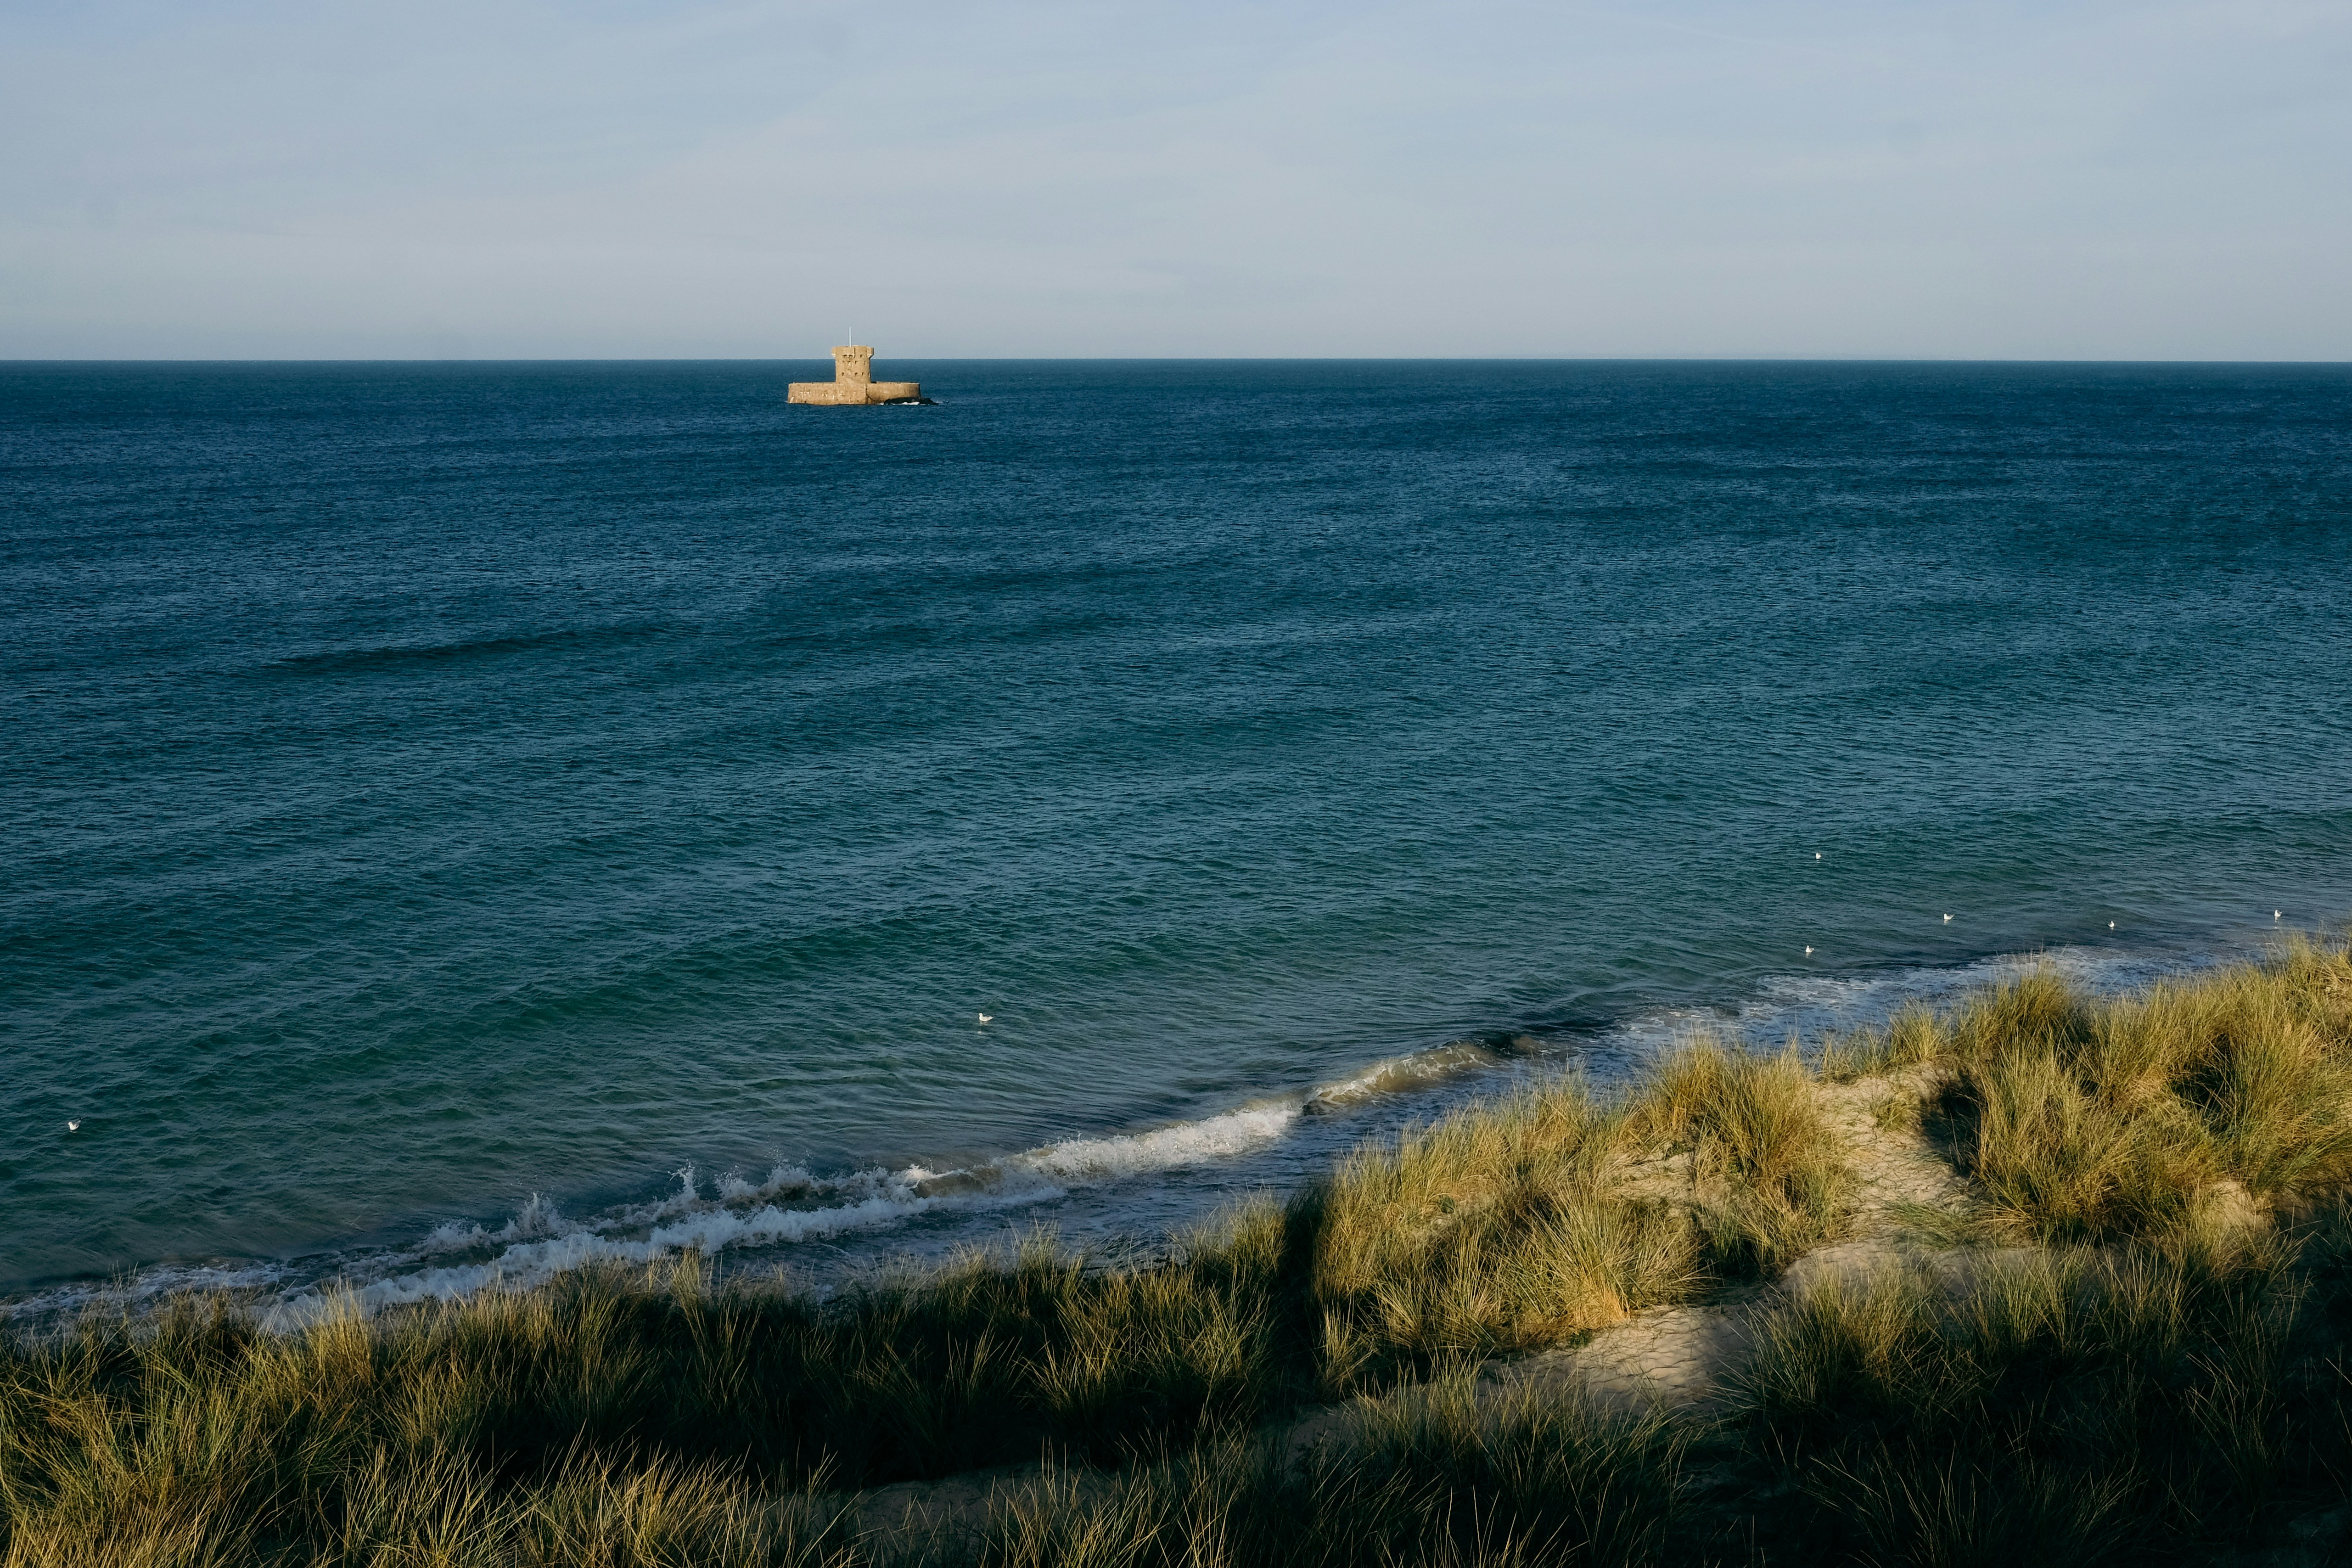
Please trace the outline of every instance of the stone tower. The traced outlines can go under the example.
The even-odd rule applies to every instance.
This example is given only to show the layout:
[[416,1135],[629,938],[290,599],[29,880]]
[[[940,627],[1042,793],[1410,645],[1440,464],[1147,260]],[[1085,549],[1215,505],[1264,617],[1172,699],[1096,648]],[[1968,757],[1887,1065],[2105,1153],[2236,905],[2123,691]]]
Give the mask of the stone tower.
[[788,403],[835,405],[855,405],[919,400],[921,395],[919,382],[876,382],[871,379],[871,363],[875,350],[867,345],[845,345],[832,349],[836,374],[831,383],[794,383],[788,385]]

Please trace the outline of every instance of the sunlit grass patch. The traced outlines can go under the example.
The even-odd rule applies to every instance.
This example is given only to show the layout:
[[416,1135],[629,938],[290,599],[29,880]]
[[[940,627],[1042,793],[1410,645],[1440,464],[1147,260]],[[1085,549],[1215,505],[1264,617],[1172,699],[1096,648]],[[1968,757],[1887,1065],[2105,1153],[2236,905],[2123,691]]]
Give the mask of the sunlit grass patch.
[[[1446,1353],[1497,1352],[1560,1342],[1649,1306],[1688,1300],[1716,1280],[1766,1277],[1838,1229],[1851,1181],[1845,1149],[1813,1101],[1811,1072],[1792,1055],[1760,1057],[1713,1043],[1696,1043],[1668,1057],[1617,1104],[1605,1102],[1575,1079],[1548,1086],[1355,1152],[1297,1210],[1314,1239],[1314,1286],[1325,1321],[1325,1387],[1343,1393],[1368,1373],[1385,1377]],[[1678,1154],[1690,1177],[1679,1189],[1629,1180],[1630,1169]]]
[[2133,996],[2087,995],[2047,965],[2030,967],[1944,1015],[1909,1008],[1885,1026],[1831,1040],[1822,1054],[1822,1075],[1841,1082],[1923,1066],[1935,1080],[1927,1123],[2018,1234],[2051,1243],[2152,1235],[2179,1224],[2217,1184],[2233,1183],[2261,1205],[2294,1209],[2352,1185],[2352,960],[2344,949],[2294,941],[2266,962],[2165,980]]
[[1386,1378],[1445,1353],[1494,1351],[1549,1342],[1613,1321],[1629,1310],[1685,1295],[1702,1277],[1696,1235],[1685,1214],[1620,1192],[1625,1116],[1572,1080],[1458,1115],[1349,1155],[1330,1178],[1295,1206],[1314,1239],[1312,1287],[1325,1321],[1326,1388],[1343,1393],[1369,1373]]
[[1792,1053],[1764,1057],[1703,1041],[1677,1051],[1658,1067],[1630,1104],[1629,1123],[1636,1136],[1691,1152],[1696,1214],[1716,1270],[1734,1277],[1769,1276],[1839,1229],[1853,1179],[1846,1151],[1812,1094],[1813,1073]]
[[[918,1548],[866,1532],[846,1494],[889,1482],[1045,1461],[968,1535],[920,1547],[940,1563],[1472,1563],[1806,1561],[2129,1560],[2274,1540],[2284,1520],[2352,1491],[2352,963],[2342,950],[2300,945],[2263,964],[2169,980],[2131,998],[2094,998],[2032,969],[1941,1016],[1915,1010],[1801,1059],[1695,1042],[1617,1094],[1561,1079],[1360,1148],[1293,1202],[1250,1204],[1121,1267],[1037,1233],[933,1269],[868,1278],[825,1301],[757,1282],[709,1288],[698,1259],[644,1272],[603,1270],[366,1320],[347,1303],[298,1331],[274,1335],[218,1298],[0,1348],[0,1564],[782,1564],[847,1568]],[[1738,1417],[1714,1429],[1659,1414],[1482,1394],[1458,1373],[1483,1356],[1570,1343],[1647,1306],[1740,1299],[1853,1222],[1855,1174],[1830,1104],[1869,1138],[1946,1150],[1976,1189],[1960,1208],[1874,1206],[1919,1263],[1857,1281],[1833,1274],[1759,1318]],[[1278,1436],[1303,1405],[1367,1394],[1350,1435],[1295,1460]],[[1849,1093],[1821,1086],[1892,1073],[1890,1082]]]

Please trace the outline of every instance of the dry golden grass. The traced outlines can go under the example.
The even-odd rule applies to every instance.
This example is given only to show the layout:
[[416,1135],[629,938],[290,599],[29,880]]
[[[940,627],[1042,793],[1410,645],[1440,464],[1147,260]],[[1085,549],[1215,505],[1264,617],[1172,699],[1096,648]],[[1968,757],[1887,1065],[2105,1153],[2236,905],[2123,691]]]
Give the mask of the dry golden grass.
[[1848,1083],[1864,1079],[1883,1078],[1935,1059],[1943,1046],[1943,1024],[1932,1011],[1915,1004],[1900,1009],[1884,1027],[1827,1037],[1818,1058],[1821,1075],[1832,1082]]
[[[1332,1394],[1449,1353],[1482,1353],[1552,1343],[1605,1326],[1647,1306],[1687,1300],[1717,1280],[1768,1275],[1837,1229],[1851,1181],[1843,1149],[1812,1100],[1810,1070],[1795,1056],[1764,1058],[1703,1042],[1667,1058],[1618,1104],[1604,1104],[1577,1080],[1559,1082],[1353,1152],[1307,1205],[1315,1241],[1313,1284],[1324,1323],[1324,1387]],[[1687,1178],[1675,1183],[1640,1176],[1677,1156]]]
[[1620,1193],[1624,1119],[1572,1081],[1538,1089],[1356,1152],[1300,1205],[1314,1237],[1312,1287],[1324,1325],[1325,1384],[1334,1394],[1354,1387],[1368,1370],[1390,1377],[1400,1363],[1455,1352],[1481,1352],[1548,1342],[1613,1321],[1630,1310],[1686,1293],[1700,1276],[1696,1237],[1685,1216]]
[[2181,1224],[2218,1183],[2233,1183],[2262,1204],[2293,1209],[2352,1184],[2352,961],[2344,950],[2296,942],[2268,963],[2163,981],[2139,995],[2094,1000],[2045,967],[2026,971],[1943,1018],[1910,1012],[1885,1030],[1834,1043],[1823,1071],[1848,1079],[1923,1063],[1940,1068],[1939,1123],[1962,1167],[1984,1187],[1994,1213],[2018,1232],[2046,1242],[2150,1235]]
[[[1936,1082],[1925,1123],[1979,1184],[1995,1232],[2067,1247],[1990,1271],[1957,1297],[1914,1279],[1815,1294],[1770,1321],[1752,1380],[1755,1419],[1726,1436],[1556,1405],[1489,1417],[1444,1380],[1465,1358],[1571,1339],[1638,1310],[1775,1272],[1843,1225],[1853,1176],[1802,1062],[1693,1045],[1614,1099],[1561,1081],[1360,1150],[1296,1202],[1244,1207],[1141,1268],[1109,1269],[1035,1236],[1015,1249],[815,1303],[777,1289],[706,1290],[693,1264],[642,1277],[600,1274],[367,1321],[348,1311],[276,1337],[216,1300],[0,1350],[0,1568],[265,1564],[758,1564],[852,1568],[877,1551],[834,1500],[840,1489],[1052,1456],[1071,1486],[1030,1489],[950,1558],[1009,1563],[1501,1563],[1726,1560],[1769,1539],[1783,1560],[1951,1561],[2048,1540],[2084,1561],[2192,1539],[2209,1514],[2271,1530],[2280,1501],[2352,1483],[2352,1379],[2338,1322],[2352,1322],[2352,1226],[2332,1205],[2352,1184],[2352,956],[2305,944],[2267,963],[2167,982],[2137,997],[2095,1000],[2032,971],[1942,1017],[1916,1011],[1825,1051],[1822,1072],[1843,1080],[1910,1068]],[[1250,1436],[1303,1402],[1437,1378],[1440,1389],[1298,1472]],[[1691,1502],[1681,1456],[1696,1441],[1761,1488],[1740,1546],[1721,1501]]]
[[[825,1309],[778,1291],[705,1291],[694,1266],[642,1277],[586,1273],[546,1287],[365,1321],[346,1311],[285,1337],[261,1332],[224,1302],[191,1301],[150,1322],[93,1322],[55,1345],[16,1345],[0,1359],[0,1489],[9,1563],[481,1562],[835,1562],[848,1548],[803,1490],[947,1473],[1054,1452],[1105,1462],[1219,1441],[1300,1402],[1410,1380],[1454,1357],[1556,1342],[1779,1261],[1834,1222],[1834,1147],[1803,1104],[1801,1068],[1706,1047],[1676,1058],[1627,1103],[1604,1104],[1577,1083],[1552,1084],[1361,1151],[1291,1205],[1250,1205],[1178,1242],[1162,1265],[1107,1270],[1034,1236],[1006,1258],[972,1257],[929,1276],[874,1285]],[[1695,1176],[1670,1198],[1642,1190],[1630,1173],[1679,1148]]]
[[1793,1053],[1767,1058],[1702,1041],[1675,1053],[1659,1067],[1629,1108],[1629,1122],[1637,1139],[1689,1152],[1696,1214],[1706,1236],[1718,1271],[1765,1276],[1777,1272],[1805,1249],[1832,1236],[1840,1225],[1853,1180],[1846,1152],[1811,1091],[1813,1074]]

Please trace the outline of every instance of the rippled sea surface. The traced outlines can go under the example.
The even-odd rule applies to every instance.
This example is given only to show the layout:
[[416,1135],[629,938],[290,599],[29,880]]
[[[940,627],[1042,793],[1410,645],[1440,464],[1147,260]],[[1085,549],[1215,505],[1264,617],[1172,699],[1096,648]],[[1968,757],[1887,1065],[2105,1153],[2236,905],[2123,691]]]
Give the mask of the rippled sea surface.
[[341,1273],[386,1300],[690,1246],[810,1272],[1045,1220],[1082,1235],[1149,1234],[1243,1190],[1293,1182],[1338,1148],[1519,1072],[1618,1069],[1664,1037],[1707,1024],[1773,1041],[1983,980],[2004,955],[2046,951],[2090,984],[2120,984],[2352,913],[2352,372],[2342,367],[885,362],[936,407],[788,409],[793,364],[0,365],[0,1292],[54,1304],[99,1281],[233,1280],[291,1293]]

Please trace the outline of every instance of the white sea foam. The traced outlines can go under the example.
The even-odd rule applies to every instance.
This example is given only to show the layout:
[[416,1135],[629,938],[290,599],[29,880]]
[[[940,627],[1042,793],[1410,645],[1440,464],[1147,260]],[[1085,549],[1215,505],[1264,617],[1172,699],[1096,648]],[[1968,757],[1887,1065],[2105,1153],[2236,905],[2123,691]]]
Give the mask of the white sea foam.
[[1060,1179],[1121,1178],[1171,1170],[1245,1152],[1278,1139],[1299,1118],[1297,1100],[1252,1105],[1213,1117],[1120,1136],[1074,1139],[1034,1150],[1003,1162],[1010,1169],[1039,1172]]
[[[441,1255],[470,1245],[493,1255],[474,1262],[368,1271],[354,1268],[334,1285],[304,1289],[270,1304],[262,1315],[274,1327],[291,1327],[314,1320],[341,1300],[365,1313],[394,1306],[457,1300],[487,1289],[524,1288],[597,1264],[640,1266],[676,1259],[689,1252],[703,1254],[814,1240],[894,1225],[941,1206],[971,1207],[992,1201],[991,1194],[936,1198],[919,1192],[919,1167],[902,1173],[868,1172],[815,1185],[866,1187],[866,1195],[825,1206],[803,1208],[764,1203],[745,1209],[709,1201],[688,1207],[685,1193],[656,1205],[631,1205],[593,1222],[574,1224],[542,1217],[534,1223],[555,1230],[536,1239],[508,1239],[512,1223],[498,1231],[436,1231]],[[1060,1189],[1035,1183],[1011,1198],[1032,1203],[1060,1195]],[[648,1227],[641,1222],[654,1209],[667,1216]]]
[[1790,974],[1768,978],[1738,1005],[1726,1008],[1682,1007],[1655,1009],[1629,1017],[1603,1038],[1604,1053],[1633,1068],[1693,1038],[1707,1035],[1762,1048],[1815,1042],[1824,1034],[1878,1024],[1906,1005],[1941,1005],[2038,965],[2047,965],[2085,990],[2105,994],[2144,984],[2183,967],[2181,958],[2084,948],[2060,948],[2032,954],[1998,956],[1951,967],[1916,967],[1863,975]]
[[568,1227],[553,1203],[535,1192],[522,1207],[496,1231],[487,1231],[476,1222],[448,1222],[429,1232],[418,1249],[427,1257],[519,1242],[562,1234]]
[[1443,1046],[1379,1061],[1358,1074],[1320,1086],[1307,1099],[1305,1109],[1311,1114],[1324,1114],[1359,1105],[1376,1098],[1423,1089],[1455,1078],[1497,1067],[1503,1058],[1495,1051],[1474,1042],[1457,1041]]
[[[929,1214],[1019,1207],[1063,1198],[1071,1188],[1138,1178],[1247,1154],[1280,1140],[1302,1114],[1300,1097],[1251,1103],[1211,1117],[1110,1136],[1072,1138],[973,1166],[937,1170],[919,1164],[820,1176],[797,1164],[778,1164],[758,1182],[734,1171],[717,1178],[708,1197],[693,1167],[680,1170],[677,1187],[658,1199],[616,1207],[593,1219],[574,1222],[537,1194],[503,1225],[450,1224],[434,1229],[415,1251],[352,1268],[336,1286],[300,1289],[267,1308],[265,1319],[282,1327],[311,1321],[341,1300],[363,1310],[460,1298],[486,1289],[522,1288],[596,1265],[642,1266],[683,1257],[792,1245],[890,1227]],[[470,1252],[485,1255],[459,1262],[455,1256]]]
[[261,1294],[281,1287],[298,1272],[293,1266],[274,1262],[241,1264],[160,1265],[144,1268],[126,1279],[74,1282],[0,1303],[0,1318],[36,1323],[67,1323],[87,1312],[138,1311],[162,1300],[186,1293]]
[[[685,1256],[785,1246],[888,1227],[939,1211],[1017,1207],[1062,1198],[1072,1186],[1135,1178],[1247,1153],[1278,1140],[1301,1114],[1298,1100],[1251,1104],[1220,1115],[1120,1135],[1069,1139],[979,1165],[936,1171],[919,1164],[819,1177],[799,1165],[779,1164],[757,1183],[736,1172],[718,1177],[708,1198],[692,1166],[679,1171],[677,1188],[656,1200],[615,1208],[592,1220],[573,1222],[537,1194],[503,1226],[445,1225],[431,1232],[415,1254],[381,1260],[394,1267],[351,1269],[337,1287],[306,1289],[273,1303],[264,1316],[282,1327],[313,1320],[341,1300],[368,1312],[392,1306],[458,1299],[485,1289],[521,1288],[596,1264],[642,1266]],[[474,1259],[401,1267],[467,1252],[488,1254]]]
[[[314,1263],[148,1268],[130,1281],[66,1287],[0,1307],[0,1314],[55,1321],[92,1306],[132,1308],[183,1289],[224,1289],[256,1296],[264,1321],[292,1328],[347,1302],[362,1311],[528,1286],[593,1265],[642,1266],[681,1258],[795,1246],[898,1226],[929,1215],[1008,1209],[1058,1201],[1071,1193],[1249,1156],[1280,1143],[1307,1114],[1338,1111],[1505,1068],[1508,1054],[1470,1041],[1387,1058],[1303,1094],[1254,1101],[1209,1117],[1111,1135],[1075,1137],[986,1162],[937,1170],[919,1163],[820,1175],[797,1163],[778,1163],[757,1180],[735,1170],[707,1179],[688,1164],[667,1193],[575,1221],[538,1194],[495,1228],[467,1221],[436,1226],[412,1247],[345,1258],[331,1283]],[[1597,1042],[1591,1055],[1631,1068],[1703,1032],[1767,1047],[1879,1021],[1907,1002],[1942,1003],[2036,963],[2046,963],[2089,989],[2110,992],[2181,967],[2179,959],[2065,948],[2030,958],[1998,958],[1948,969],[1922,968],[1861,976],[1791,975],[1766,981],[1736,1006],[1662,1008],[1628,1018]]]
[[710,1196],[692,1165],[675,1173],[678,1184],[657,1199],[617,1206],[590,1220],[572,1221],[538,1194],[499,1227],[453,1223],[435,1228],[415,1252],[352,1268],[335,1286],[300,1289],[266,1308],[265,1320],[285,1328],[313,1320],[341,1300],[366,1311],[537,1284],[564,1273],[598,1265],[644,1266],[681,1257],[780,1247],[883,1229],[935,1213],[1009,1208],[1055,1201],[1076,1187],[1128,1181],[1248,1155],[1281,1141],[1311,1103],[1328,1109],[1426,1085],[1499,1062],[1496,1053],[1465,1041],[1383,1061],[1308,1095],[1259,1100],[1209,1117],[1108,1136],[1070,1138],[983,1163],[937,1170],[919,1164],[818,1176],[799,1164],[779,1163],[757,1182],[734,1171],[712,1180]]

